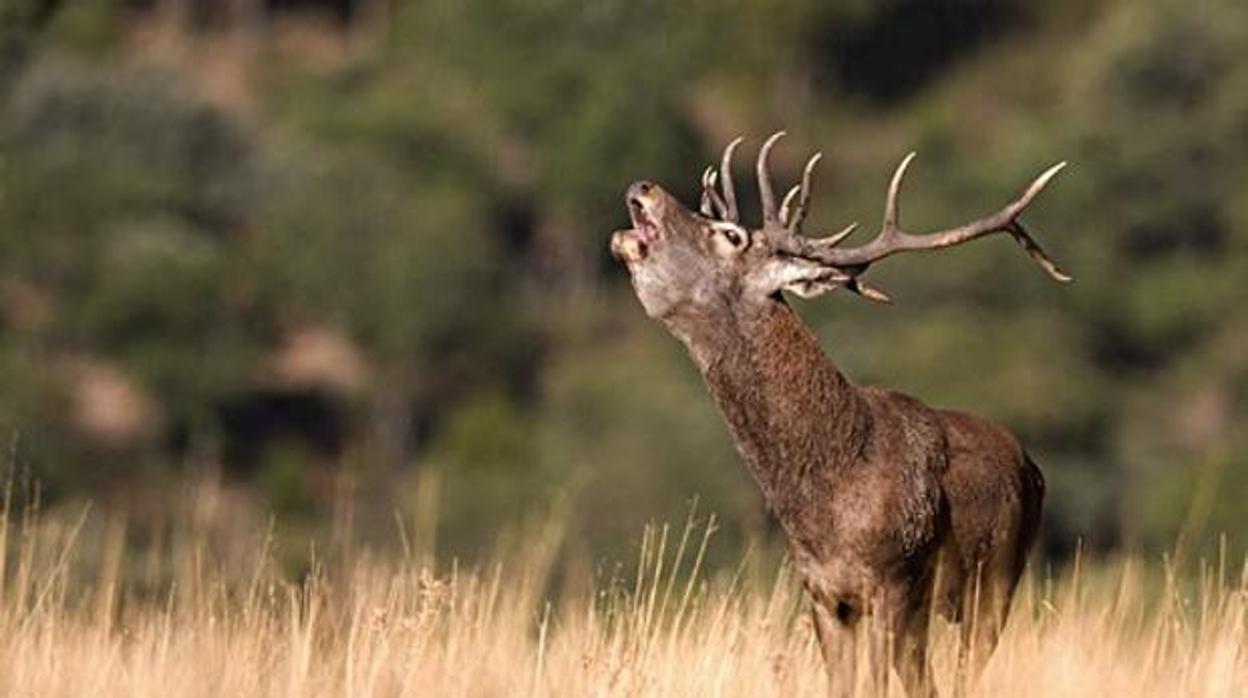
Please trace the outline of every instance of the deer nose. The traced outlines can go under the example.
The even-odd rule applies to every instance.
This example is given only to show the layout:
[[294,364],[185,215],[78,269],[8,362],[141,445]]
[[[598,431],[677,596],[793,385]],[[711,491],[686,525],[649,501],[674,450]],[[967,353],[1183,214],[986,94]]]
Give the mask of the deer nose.
[[649,195],[654,190],[655,186],[652,182],[645,180],[640,180],[630,185],[627,190],[626,197],[630,202],[635,201],[639,202]]

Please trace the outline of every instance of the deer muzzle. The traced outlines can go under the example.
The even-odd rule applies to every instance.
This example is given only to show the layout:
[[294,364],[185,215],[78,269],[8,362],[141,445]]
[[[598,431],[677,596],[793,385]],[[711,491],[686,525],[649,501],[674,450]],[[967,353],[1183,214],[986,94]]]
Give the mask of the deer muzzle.
[[661,218],[660,212],[662,207],[662,191],[658,186],[644,180],[633,183],[628,189],[626,195],[626,202],[633,227],[648,245],[652,243],[659,237],[659,227],[658,222]]
[[626,190],[625,200],[633,228],[626,230],[621,230],[614,233],[611,242],[611,252],[616,259],[626,263],[633,263],[645,258],[649,248],[660,238],[657,210],[660,205],[660,191],[658,187],[651,182],[642,180],[634,183]]

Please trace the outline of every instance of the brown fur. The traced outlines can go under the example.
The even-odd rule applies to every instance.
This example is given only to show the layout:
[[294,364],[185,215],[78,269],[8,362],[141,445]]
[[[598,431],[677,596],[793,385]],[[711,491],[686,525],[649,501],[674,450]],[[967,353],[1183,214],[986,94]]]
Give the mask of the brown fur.
[[[617,238],[612,247],[627,264],[646,310],[687,346],[729,428],[737,447],[786,536],[799,574],[812,600],[815,625],[835,689],[847,694],[856,683],[860,643],[865,642],[871,684],[883,686],[891,663],[911,696],[934,694],[925,650],[931,610],[963,624],[960,668],[982,663],[994,647],[1038,527],[1044,488],[1042,475],[1012,435],[999,426],[964,414],[934,409],[902,393],[856,386],[840,372],[779,292],[751,293],[742,280],[761,258],[751,260],[749,250],[724,263],[701,220],[661,191],[646,190],[646,214],[659,222],[639,241]],[[768,254],[757,238],[752,254]]]
[[852,385],[821,350],[814,337],[782,299],[735,319],[738,332],[713,346],[702,346],[692,331],[690,348],[739,449],[787,537],[801,577],[816,604],[816,624],[829,664],[845,669],[853,664],[854,644],[874,631],[853,627],[868,613],[883,617],[881,632],[895,644],[882,650],[892,655],[906,685],[919,695],[930,690],[924,638],[931,599],[949,620],[963,621],[966,658],[982,663],[993,649],[1038,526],[1044,485],[1042,476],[1012,436],[999,426],[964,414],[933,409],[902,393]]

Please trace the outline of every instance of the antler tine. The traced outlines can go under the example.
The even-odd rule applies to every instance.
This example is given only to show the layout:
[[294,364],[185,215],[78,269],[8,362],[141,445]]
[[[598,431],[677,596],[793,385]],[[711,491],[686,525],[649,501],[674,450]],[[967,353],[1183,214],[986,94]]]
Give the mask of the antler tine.
[[786,135],[786,131],[778,131],[768,138],[760,149],[756,167],[759,191],[764,224],[765,227],[775,227],[780,223],[774,195],[768,162],[770,151],[777,141]]
[[701,179],[700,213],[705,216],[710,217],[714,216],[710,194],[710,187],[709,183],[713,168],[711,165],[704,169]]
[[856,275],[843,285],[847,290],[867,298],[870,300],[883,303],[891,303],[892,299],[888,294],[879,288],[869,284]]
[[1009,231],[1016,241],[1027,253],[1051,278],[1061,283],[1067,283],[1073,280],[1072,276],[1059,267],[1044,251],[1038,243],[1031,237],[1020,223],[1015,221]]
[[855,232],[858,226],[858,222],[853,222],[848,225],[838,232],[827,237],[811,240],[810,243],[822,249],[830,249],[837,246]]
[[822,158],[822,152],[817,152],[808,159],[803,172],[800,188],[800,194],[797,207],[787,224],[790,232],[797,233],[809,209],[811,194],[811,183],[814,168]]
[[791,219],[791,213],[796,214],[796,210],[791,212],[791,205],[793,201],[798,194],[800,189],[800,185],[794,185],[786,194],[782,200],[779,211],[779,220],[782,225],[789,226]]
[[739,213],[731,171],[731,166],[734,150],[745,140],[739,136],[730,142],[724,149],[720,165],[720,178],[722,182],[723,198],[725,206],[724,219],[733,222],[739,222]]
[[702,192],[700,210],[704,216],[724,218],[727,211],[726,204],[715,189],[717,176],[712,166],[708,166],[704,171],[702,179]]
[[1019,199],[1012,203],[1009,208],[1015,216],[1025,208],[1048,184],[1050,180],[1069,164],[1064,160],[1052,166],[1035,179]]
[[900,163],[889,185],[881,230],[873,240],[859,247],[843,249],[831,249],[831,245],[804,245],[810,257],[826,264],[843,268],[855,268],[854,276],[858,275],[874,262],[898,252],[942,248],[960,244],[992,233],[1008,232],[1052,279],[1061,282],[1071,281],[1071,277],[1058,267],[1019,223],[1017,219],[1020,214],[1067,163],[1058,163],[1038,176],[1019,197],[995,213],[963,225],[929,234],[910,234],[900,230],[898,200],[901,183],[907,168],[914,157],[912,152]]
[[890,182],[887,194],[881,232],[881,235],[890,235],[900,232],[898,228],[899,214],[898,198],[902,181],[910,163],[916,157],[916,153],[912,151],[898,165]]

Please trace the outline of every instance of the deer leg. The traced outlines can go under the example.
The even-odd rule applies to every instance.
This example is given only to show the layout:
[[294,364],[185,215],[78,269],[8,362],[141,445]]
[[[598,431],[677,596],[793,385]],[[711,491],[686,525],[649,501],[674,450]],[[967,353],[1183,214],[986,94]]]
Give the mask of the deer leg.
[[813,605],[812,611],[816,633],[824,660],[828,678],[829,695],[838,698],[851,698],[855,693],[857,682],[857,641],[859,612],[846,602],[831,601],[827,603],[816,601]]
[[864,626],[866,644],[865,651],[865,658],[869,689],[868,696],[888,696],[890,673],[894,659],[893,652],[896,635],[895,619],[896,614],[892,608],[878,602],[872,604],[870,620]]
[[894,582],[880,589],[873,604],[871,652],[873,695],[888,695],[888,683],[891,669],[895,669],[900,679],[907,698],[935,698],[936,694],[927,652],[927,646],[932,588],[930,572],[917,582],[909,580]]
[[974,684],[982,673],[998,641],[1002,623],[996,620],[993,613],[981,608],[978,612],[969,611],[961,623],[955,673],[955,684],[958,689],[958,695],[969,693]]
[[892,661],[905,689],[908,698],[933,698],[937,696],[927,653],[927,647],[930,616],[930,610],[927,603],[906,608],[893,619],[893,634]]
[[1013,584],[994,578],[992,572],[982,571],[972,576],[967,586],[962,604],[955,682],[961,694],[969,691],[984,669],[996,646],[1008,616]]

